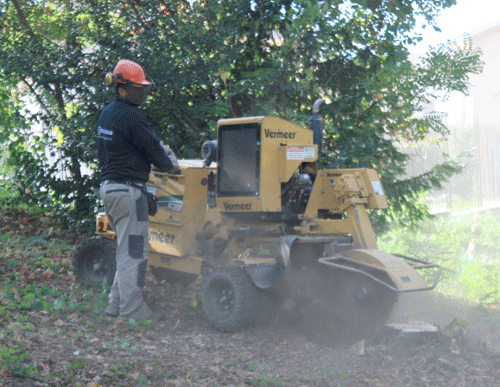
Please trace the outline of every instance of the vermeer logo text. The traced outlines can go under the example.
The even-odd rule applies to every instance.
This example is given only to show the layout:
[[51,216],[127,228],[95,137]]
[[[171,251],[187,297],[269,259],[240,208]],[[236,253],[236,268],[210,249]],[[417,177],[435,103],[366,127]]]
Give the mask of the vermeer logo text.
[[296,132],[284,132],[272,131],[269,129],[265,129],[265,134],[266,138],[277,138],[294,139],[296,134]]
[[251,207],[252,205],[251,203],[241,204],[232,204],[225,202],[223,203],[225,211],[251,211]]

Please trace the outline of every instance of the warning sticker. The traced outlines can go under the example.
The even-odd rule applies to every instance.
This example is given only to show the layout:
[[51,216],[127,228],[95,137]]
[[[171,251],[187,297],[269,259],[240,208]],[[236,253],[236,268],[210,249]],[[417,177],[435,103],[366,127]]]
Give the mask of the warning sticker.
[[162,196],[158,198],[158,207],[165,208],[165,207],[169,210],[176,212],[182,212],[183,200],[183,196],[181,195],[169,195],[165,196]]
[[286,157],[287,160],[304,160],[305,158],[305,151],[304,147],[300,146],[287,146]]
[[380,195],[384,195],[383,189],[381,184],[380,181],[372,181],[372,185],[376,194]]
[[316,157],[315,152],[315,148],[313,147],[295,146],[287,146],[287,151],[286,156],[287,160],[296,160],[313,159]]
[[313,147],[306,147],[305,150],[305,158],[315,158],[315,148]]

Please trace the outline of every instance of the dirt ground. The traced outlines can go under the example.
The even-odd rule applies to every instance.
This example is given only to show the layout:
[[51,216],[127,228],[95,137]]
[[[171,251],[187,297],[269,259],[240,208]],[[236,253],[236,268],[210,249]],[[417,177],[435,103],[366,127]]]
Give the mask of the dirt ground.
[[[29,357],[24,361],[36,367],[37,372],[30,377],[16,375],[9,367],[0,368],[0,386],[18,387],[45,386],[125,387],[148,386],[281,386],[285,387],[362,386],[400,387],[413,386],[458,387],[500,387],[500,310],[470,305],[442,296],[435,292],[419,293],[401,296],[389,323],[405,323],[423,328],[436,327],[435,331],[407,332],[386,325],[356,350],[352,348],[334,348],[318,331],[319,317],[307,316],[315,324],[292,323],[279,316],[266,326],[249,328],[235,333],[225,334],[213,331],[202,316],[199,300],[200,278],[188,288],[155,282],[150,272],[144,297],[153,310],[165,313],[166,319],[156,323],[125,321],[105,316],[90,309],[71,311],[64,309],[58,312],[25,311],[26,321],[20,320],[21,312],[14,312],[11,319],[0,318],[0,355],[5,362],[6,344],[26,348]],[[56,288],[69,300],[79,302],[79,297],[98,297],[99,291],[81,289],[75,285],[74,275],[69,271],[55,275],[25,269],[23,262],[14,268],[0,261],[2,276],[15,275],[19,283]],[[70,252],[67,256],[52,257],[67,267]],[[29,323],[30,329],[23,328]]]
[[[417,294],[402,298],[390,322],[423,321],[436,324],[440,329],[436,332],[407,333],[386,326],[364,344],[364,354],[356,354],[352,348],[339,349],[323,342],[316,332],[301,324],[290,325],[277,318],[268,326],[247,329],[236,333],[224,334],[213,331],[204,320],[198,306],[193,304],[199,287],[199,281],[186,289],[157,283],[151,277],[145,292],[148,302],[155,310],[166,312],[166,319],[153,325],[136,325],[116,319],[85,312],[61,316],[33,312],[29,318],[35,327],[30,358],[36,362],[39,372],[35,379],[19,378],[5,371],[0,379],[1,386],[104,386],[287,386],[291,387],[314,386],[381,386],[385,387],[416,386],[491,387],[500,385],[500,352],[498,332],[499,314],[496,310],[482,310],[451,301],[436,294]],[[458,325],[449,324],[455,319],[466,320],[470,324],[459,333]],[[66,286],[71,286],[71,278],[67,278]]]
[[[394,310],[389,322],[394,322],[411,321],[415,320],[428,322],[435,325],[448,335],[457,335],[460,325],[465,325],[462,330],[463,336],[463,341],[470,345],[489,349],[500,352],[500,309],[497,307],[489,307],[471,304],[464,301],[446,297],[436,292],[421,292],[412,294],[400,295],[399,300]],[[445,328],[452,325],[449,329]],[[452,323],[455,319],[456,323]]]

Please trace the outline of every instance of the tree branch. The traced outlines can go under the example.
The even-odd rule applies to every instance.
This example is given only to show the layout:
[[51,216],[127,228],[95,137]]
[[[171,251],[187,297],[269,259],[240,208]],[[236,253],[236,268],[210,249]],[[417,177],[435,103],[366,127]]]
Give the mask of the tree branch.
[[[26,29],[29,34],[35,41],[35,42],[39,43],[39,39],[29,24],[24,13],[22,8],[17,0],[11,0],[13,4],[16,9],[19,19],[21,23]],[[65,118],[65,106],[61,87],[59,83],[54,83],[55,89],[54,94],[54,98],[55,98],[61,113],[62,113]],[[53,70],[50,61],[43,55],[44,61],[45,59],[45,64],[49,70]],[[33,90],[31,86],[30,85],[30,90]]]

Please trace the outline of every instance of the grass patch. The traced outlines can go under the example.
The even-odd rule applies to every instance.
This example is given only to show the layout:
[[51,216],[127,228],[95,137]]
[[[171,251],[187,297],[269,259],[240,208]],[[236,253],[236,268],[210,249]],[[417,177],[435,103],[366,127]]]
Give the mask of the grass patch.
[[[467,208],[420,223],[418,228],[413,230],[402,228],[393,229],[379,238],[378,243],[379,249],[392,253],[398,253],[440,264],[444,269],[436,290],[444,294],[476,302],[488,304],[500,304],[500,251],[497,244],[500,239],[500,216],[494,211],[484,211],[479,213],[477,226],[473,227],[476,215],[474,209]],[[474,245],[474,255],[467,253],[471,246],[472,241]]]

